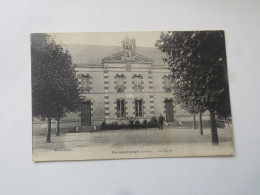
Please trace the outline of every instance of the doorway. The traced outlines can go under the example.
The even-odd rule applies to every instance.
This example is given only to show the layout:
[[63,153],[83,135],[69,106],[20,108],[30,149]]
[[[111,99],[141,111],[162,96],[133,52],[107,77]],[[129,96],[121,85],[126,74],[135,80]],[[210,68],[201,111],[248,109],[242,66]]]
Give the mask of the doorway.
[[165,100],[165,106],[166,118],[166,122],[172,122],[174,121],[173,108],[173,100]]
[[91,102],[89,101],[85,101],[87,102],[83,102],[81,105],[81,126],[91,126]]

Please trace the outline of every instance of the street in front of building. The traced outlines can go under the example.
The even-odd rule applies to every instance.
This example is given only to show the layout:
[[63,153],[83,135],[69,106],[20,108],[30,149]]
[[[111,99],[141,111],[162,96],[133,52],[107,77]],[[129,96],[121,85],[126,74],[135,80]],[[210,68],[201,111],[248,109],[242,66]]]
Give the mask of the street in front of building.
[[73,161],[72,155],[80,153],[81,156],[84,160],[84,156],[92,157],[96,159],[104,153],[114,153],[115,160],[119,154],[125,154],[126,158],[132,158],[131,153],[137,152],[144,158],[146,154],[153,158],[153,154],[157,156],[161,154],[167,157],[167,154],[177,156],[187,156],[191,153],[198,153],[202,156],[207,156],[213,153],[217,155],[222,154],[224,150],[226,154],[233,153],[233,146],[232,129],[218,128],[220,144],[219,146],[213,146],[211,142],[211,135],[210,128],[204,128],[204,135],[200,135],[199,130],[190,129],[183,127],[167,127],[162,130],[156,128],[140,129],[109,130],[94,132],[70,133],[62,134],[53,138],[51,143],[46,143],[45,135],[33,135],[33,154],[36,159],[44,160],[44,156],[47,155],[50,160],[58,160],[62,157],[63,158],[70,157]]

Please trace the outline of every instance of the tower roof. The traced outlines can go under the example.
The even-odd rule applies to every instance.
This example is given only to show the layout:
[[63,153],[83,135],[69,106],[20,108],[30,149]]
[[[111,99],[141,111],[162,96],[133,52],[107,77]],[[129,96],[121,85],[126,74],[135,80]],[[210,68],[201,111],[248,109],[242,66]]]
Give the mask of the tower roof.
[[124,43],[129,42],[127,43],[131,43],[131,41],[128,37],[127,35],[124,40],[125,41],[121,41]]

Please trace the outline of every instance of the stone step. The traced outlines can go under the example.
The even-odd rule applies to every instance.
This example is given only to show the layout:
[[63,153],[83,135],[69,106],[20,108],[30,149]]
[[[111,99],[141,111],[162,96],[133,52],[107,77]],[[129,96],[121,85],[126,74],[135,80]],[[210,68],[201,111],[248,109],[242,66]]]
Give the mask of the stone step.
[[93,126],[83,126],[79,127],[79,132],[84,132],[93,131]]
[[[167,126],[172,126],[170,127],[175,126],[179,126],[181,125],[177,123],[179,122],[165,122],[169,125]],[[164,123],[164,125],[165,125],[165,124]]]

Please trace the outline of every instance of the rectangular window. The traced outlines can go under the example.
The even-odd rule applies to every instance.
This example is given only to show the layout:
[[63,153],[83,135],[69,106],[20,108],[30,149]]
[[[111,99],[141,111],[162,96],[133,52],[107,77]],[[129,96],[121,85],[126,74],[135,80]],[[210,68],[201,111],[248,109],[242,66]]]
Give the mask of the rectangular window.
[[142,81],[141,76],[134,76],[134,91],[137,92],[141,92],[142,90]]
[[124,92],[124,76],[117,76],[116,79],[116,86],[117,92]]
[[165,92],[171,92],[171,80],[170,76],[165,76],[164,79],[164,86]]
[[125,117],[125,101],[123,100],[117,100],[117,116],[118,118],[122,118]]
[[135,113],[136,117],[142,117],[143,115],[143,101],[141,100],[135,100]]
[[81,76],[81,86],[82,88],[84,93],[90,93],[90,76],[86,75],[88,76],[83,75],[85,76]]

